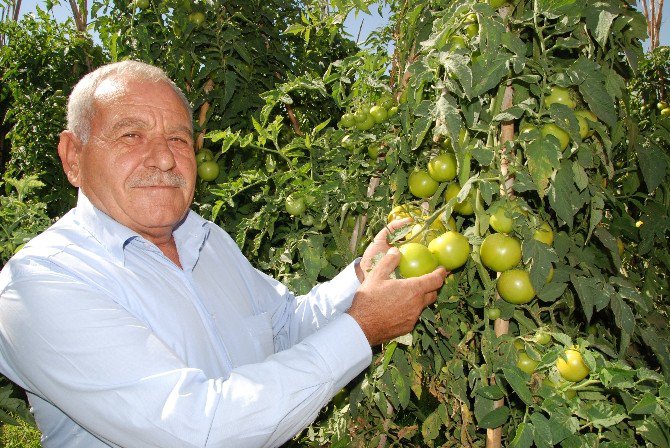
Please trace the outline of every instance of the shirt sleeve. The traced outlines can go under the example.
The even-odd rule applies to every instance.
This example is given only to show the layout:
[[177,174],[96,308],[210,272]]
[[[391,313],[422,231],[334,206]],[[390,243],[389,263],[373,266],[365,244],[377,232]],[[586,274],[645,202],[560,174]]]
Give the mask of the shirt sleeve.
[[278,446],[314,420],[320,410],[338,390],[370,364],[371,350],[359,326],[350,316],[341,313],[318,331],[306,336],[292,347],[271,356],[262,362],[234,368],[228,378],[208,378],[201,370],[192,368],[151,332],[150,328],[104,294],[74,278],[54,272],[12,282],[0,295],[0,350],[12,379],[40,397],[52,403],[78,424],[101,439],[120,446],[147,447],[247,447]]
[[[316,285],[307,294],[296,297],[287,287],[280,282],[261,272],[257,271],[264,281],[263,286],[258,288],[255,295],[256,300],[265,301],[261,304],[262,308],[271,310],[274,335],[275,351],[283,350],[301,341],[340,316],[350,308],[354,295],[360,284],[355,272],[357,260],[349,265],[332,280]],[[369,345],[366,339],[363,344]]]

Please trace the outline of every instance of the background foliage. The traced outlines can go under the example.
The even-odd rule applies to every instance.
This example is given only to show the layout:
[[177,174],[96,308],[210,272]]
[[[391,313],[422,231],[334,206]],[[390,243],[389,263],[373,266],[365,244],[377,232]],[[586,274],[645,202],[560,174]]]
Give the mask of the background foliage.
[[[452,213],[457,201],[472,196],[474,215],[454,214],[458,229],[474,248],[468,261],[443,288],[437,304],[426,311],[414,333],[377,349],[371,368],[341,392],[316,423],[290,443],[297,446],[485,446],[487,436],[508,447],[670,446],[670,359],[667,346],[669,248],[668,135],[670,123],[655,104],[665,99],[668,57],[667,47],[643,56],[640,44],[647,26],[632,4],[617,0],[519,0],[503,10],[475,0],[386,2],[392,13],[389,24],[371,36],[365,49],[356,48],[342,33],[341,23],[350,11],[370,7],[363,1],[297,2],[182,2],[182,1],[93,2],[91,9],[103,47],[75,32],[73,23],[55,24],[46,14],[0,25],[12,37],[0,53],[3,130],[9,130],[2,201],[0,248],[3,263],[21,244],[70,207],[74,192],[66,184],[55,154],[56,138],[64,123],[63,107],[72,85],[87,70],[109,60],[136,58],[163,66],[187,94],[194,107],[199,146],[212,150],[221,172],[214,182],[199,181],[194,208],[229,231],[255,265],[304,293],[314,282],[327,279],[352,260],[385,222],[394,204],[419,205],[434,217]],[[516,212],[513,234],[523,242],[523,268],[529,271],[538,297],[526,305],[511,305],[496,296],[495,275],[481,264],[478,248],[490,231],[489,218],[499,207],[509,207],[511,196],[525,213]],[[452,150],[458,161],[459,198],[445,201],[443,182],[434,195],[421,201],[408,191],[408,175],[436,154]],[[367,109],[390,94],[399,113],[363,131],[342,126],[341,115]],[[570,108],[543,101],[553,85],[570,89],[579,106],[596,114],[592,135],[581,137],[578,120]],[[554,365],[565,348],[577,345],[592,373],[583,382],[563,382]],[[572,140],[564,150],[558,139],[537,130],[549,122],[559,125]],[[550,246],[534,240],[533,233],[541,221],[549,223],[556,237]],[[517,367],[520,350],[538,362],[530,375]],[[303,201],[306,211],[294,217],[287,212],[286,201]],[[488,319],[492,308],[500,309],[502,321]],[[538,343],[538,333],[552,335],[548,345]],[[521,124],[537,127],[519,138]],[[510,323],[506,334],[496,330],[503,320]]]

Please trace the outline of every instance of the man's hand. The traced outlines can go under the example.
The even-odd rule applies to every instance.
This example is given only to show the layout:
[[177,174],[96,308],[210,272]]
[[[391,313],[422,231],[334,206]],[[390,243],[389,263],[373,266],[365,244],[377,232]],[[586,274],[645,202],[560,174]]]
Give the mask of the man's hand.
[[447,272],[444,268],[440,267],[431,273],[418,277],[403,279],[393,279],[389,277],[400,261],[400,254],[397,249],[391,248],[367,276],[356,294],[348,313],[359,323],[371,346],[379,344],[408,333],[414,328],[423,309],[434,302],[437,297],[437,290],[443,285]]
[[363,283],[368,272],[372,269],[375,257],[379,254],[385,254],[392,247],[388,242],[388,236],[392,233],[404,226],[412,222],[412,218],[404,218],[406,219],[394,220],[386,226],[376,235],[374,239],[366,249],[362,257],[360,262],[356,267],[356,273],[361,283]]

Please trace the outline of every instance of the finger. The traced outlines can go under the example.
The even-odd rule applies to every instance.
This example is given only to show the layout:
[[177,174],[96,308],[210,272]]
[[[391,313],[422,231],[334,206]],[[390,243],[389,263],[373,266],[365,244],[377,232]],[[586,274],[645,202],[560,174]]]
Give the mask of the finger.
[[414,220],[410,217],[406,217],[408,218],[396,219],[394,220],[387,224],[387,226],[379,233],[385,232],[389,233],[397,230],[413,222]]
[[425,307],[433,303],[437,300],[438,295],[436,291],[435,291],[428,293],[424,294],[423,298],[424,302],[424,307]]
[[400,253],[397,248],[391,247],[376,265],[372,270],[371,274],[379,278],[388,279],[391,273],[395,270],[399,263],[401,258]]
[[444,268],[440,266],[432,272],[418,277],[407,279],[420,295],[436,291],[444,284],[444,280],[447,276],[447,272]]

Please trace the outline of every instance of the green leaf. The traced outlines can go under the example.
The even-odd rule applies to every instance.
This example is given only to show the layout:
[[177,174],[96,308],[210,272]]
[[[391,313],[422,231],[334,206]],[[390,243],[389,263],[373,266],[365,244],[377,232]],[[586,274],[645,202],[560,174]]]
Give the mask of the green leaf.
[[436,410],[427,417],[423,422],[421,427],[421,431],[424,441],[430,441],[435,439],[440,435],[440,430],[443,424],[442,420],[440,417],[438,410]]
[[594,426],[605,428],[616,425],[622,421],[627,417],[625,412],[622,406],[618,404],[614,404],[604,401],[593,402],[581,407],[578,413],[583,417],[588,419]]
[[502,406],[502,407],[495,409],[484,416],[479,422],[479,426],[483,428],[496,428],[501,426],[508,420],[510,413],[510,409],[506,406]]
[[559,218],[565,222],[570,227],[572,227],[576,212],[583,206],[583,199],[575,187],[571,166],[572,162],[569,160],[564,160],[561,164],[560,169],[557,171],[549,191],[549,202]]
[[662,183],[666,176],[667,168],[667,159],[663,150],[656,145],[649,145],[646,147],[636,146],[636,153],[642,175],[648,191],[651,193]]
[[492,385],[480,387],[476,390],[476,393],[481,396],[490,400],[498,400],[504,398],[504,392],[497,383]]
[[549,184],[549,180],[552,176],[554,172],[559,166],[559,162],[561,155],[557,143],[553,140],[546,138],[538,138],[529,144],[526,150],[526,154],[528,161],[529,172],[537,189],[540,196],[544,196]]
[[635,327],[635,317],[629,305],[618,295],[612,295],[610,306],[615,317],[615,323],[621,330],[629,336],[633,334]]
[[610,126],[614,126],[618,119],[613,98],[605,87],[605,77],[597,63],[588,59],[582,57],[575,62],[571,68],[572,73],[570,75],[578,86],[582,97],[588,105],[590,110],[594,112],[598,118]]
[[[582,308],[588,321],[590,321],[594,311],[597,302],[599,303],[605,301],[602,284],[594,278],[577,276],[571,276],[571,281],[574,286],[582,305]],[[610,301],[608,297],[606,301]]]
[[472,86],[472,90],[468,96],[471,98],[480,96],[499,85],[508,72],[507,66],[509,59],[509,55],[500,52],[493,54],[485,54],[476,60],[472,65],[472,76],[476,83]]
[[517,368],[512,368],[506,367],[502,369],[506,380],[518,396],[526,405],[531,406],[532,404],[532,394],[528,385],[528,380],[527,375],[522,375],[522,372]]
[[653,414],[656,410],[658,406],[658,399],[654,395],[650,393],[646,393],[643,397],[638,400],[634,406],[630,409],[629,414],[640,414],[644,415]]
[[533,424],[533,430],[535,443],[537,448],[552,448],[554,445],[552,439],[552,433],[550,428],[549,421],[544,415],[538,412],[534,412],[530,417],[530,419]]
[[521,422],[517,427],[514,437],[510,445],[510,448],[531,448],[534,440],[533,435],[533,424],[525,422]]

